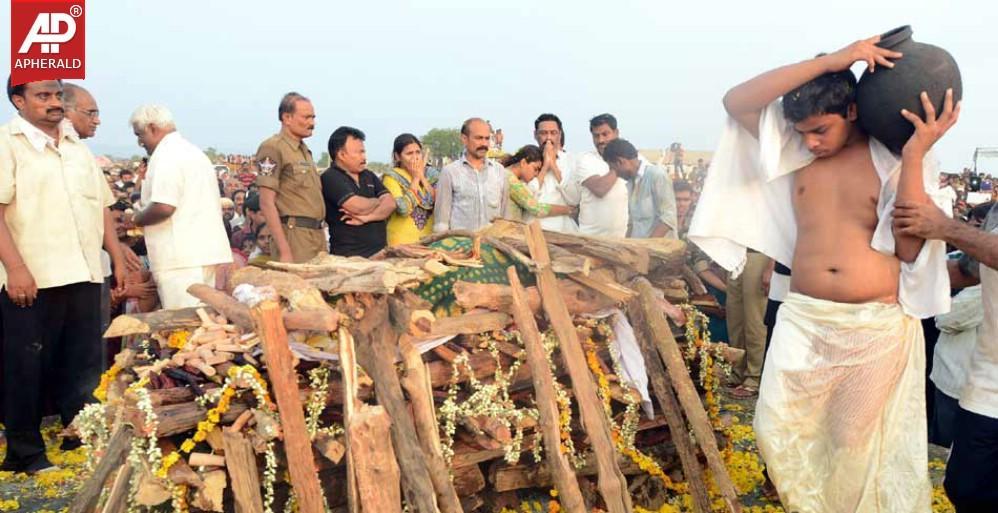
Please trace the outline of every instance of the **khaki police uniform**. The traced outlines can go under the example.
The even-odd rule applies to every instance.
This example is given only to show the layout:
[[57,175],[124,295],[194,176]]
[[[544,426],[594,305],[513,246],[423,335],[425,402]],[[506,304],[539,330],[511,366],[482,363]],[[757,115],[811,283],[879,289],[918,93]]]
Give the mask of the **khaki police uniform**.
[[[258,186],[276,191],[276,206],[295,262],[306,262],[318,254],[327,252],[328,243],[324,227],[325,209],[319,172],[313,160],[311,152],[304,141],[297,141],[282,132],[263,141],[257,150],[256,157],[258,173],[256,182]],[[272,255],[275,259],[280,257],[276,242],[272,247]]]

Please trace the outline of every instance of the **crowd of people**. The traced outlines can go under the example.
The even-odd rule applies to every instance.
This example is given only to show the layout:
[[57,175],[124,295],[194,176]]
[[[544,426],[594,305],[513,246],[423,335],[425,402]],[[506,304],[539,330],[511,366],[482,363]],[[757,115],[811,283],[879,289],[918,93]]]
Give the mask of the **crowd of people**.
[[[678,144],[659,163],[648,160],[621,133],[615,116],[601,113],[589,121],[592,149],[568,151],[561,118],[544,112],[533,123],[533,142],[510,153],[501,152],[501,133],[479,116],[461,124],[462,155],[436,170],[418,137],[404,132],[393,141],[391,168],[380,174],[369,171],[364,131],[343,125],[328,137],[329,168],[318,169],[306,140],[313,136],[315,111],[310,99],[292,91],[278,101],[278,132],[260,143],[254,157],[236,169],[220,168],[182,134],[166,106],[140,105],[129,120],[146,159],[101,170],[83,140],[93,137],[101,124],[96,98],[80,85],[51,81],[6,86],[17,116],[0,130],[0,257],[5,294],[0,294],[3,328],[4,416],[8,448],[2,469],[35,472],[50,468],[39,431],[44,395],[49,394],[66,425],[88,399],[109,356],[99,337],[114,314],[197,306],[187,289],[195,283],[223,288],[234,269],[268,261],[307,262],[322,254],[369,258],[394,245],[414,243],[435,232],[479,230],[498,218],[538,222],[547,230],[602,237],[686,239],[688,264],[719,304],[709,311],[714,337],[747,351],[729,383],[732,396],[760,398],[756,424],[762,454],[782,501],[803,511],[920,511],[925,484],[924,445],[897,438],[916,405],[922,331],[910,319],[925,319],[931,364],[927,439],[955,448],[947,485],[961,512],[998,503],[977,474],[995,466],[980,454],[995,455],[998,443],[980,449],[981,436],[998,433],[998,399],[988,392],[998,335],[987,318],[997,292],[976,283],[994,279],[996,213],[992,178],[982,173],[940,174],[937,191],[921,185],[933,171],[926,157],[934,142],[956,121],[959,105],[923,119],[904,114],[917,128],[901,159],[855,129],[855,79],[847,66],[869,58],[882,65],[900,57],[866,42],[761,76],[729,91],[724,104],[732,119],[713,163],[685,164]],[[772,169],[741,157],[744,144],[783,149]],[[870,509],[884,486],[899,498],[887,509]],[[861,169],[853,180],[823,171],[844,165]],[[931,270],[949,269],[948,280],[925,278]],[[945,281],[945,300],[934,295]],[[937,209],[929,199],[949,200]]]

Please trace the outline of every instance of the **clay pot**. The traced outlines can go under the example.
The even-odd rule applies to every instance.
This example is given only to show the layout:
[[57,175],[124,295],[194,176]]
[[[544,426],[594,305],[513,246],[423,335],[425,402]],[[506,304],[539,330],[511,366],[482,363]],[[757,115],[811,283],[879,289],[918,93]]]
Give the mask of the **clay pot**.
[[858,84],[857,93],[858,116],[860,125],[867,133],[880,141],[894,153],[900,154],[904,145],[914,132],[914,126],[900,115],[903,108],[924,118],[925,114],[919,96],[922,91],[927,92],[938,113],[942,112],[946,89],[953,88],[954,103],[962,98],[962,80],[956,61],[946,50],[929,44],[917,42],[911,39],[913,31],[910,26],[903,26],[882,35],[878,46],[901,52],[903,57],[894,61],[895,68],[877,67],[874,73],[864,72]]

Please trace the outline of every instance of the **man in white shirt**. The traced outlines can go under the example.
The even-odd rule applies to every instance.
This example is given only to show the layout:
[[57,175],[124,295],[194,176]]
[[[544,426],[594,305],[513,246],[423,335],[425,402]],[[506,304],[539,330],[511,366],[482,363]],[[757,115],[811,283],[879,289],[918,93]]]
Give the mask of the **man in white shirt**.
[[111,254],[119,287],[123,287],[125,266],[108,207],[114,203],[113,195],[93,156],[75,133],[64,129],[61,81],[44,81],[15,85],[7,81],[7,95],[19,114],[0,129],[0,284],[4,290],[0,295],[0,312],[3,318],[4,418],[7,448],[2,471],[37,472],[51,467],[39,429],[42,416],[41,391],[53,390],[62,422],[67,425],[91,398],[90,393],[98,384],[101,369],[100,292],[103,275],[100,254],[102,245]]
[[163,106],[147,105],[137,108],[130,120],[139,143],[150,156],[146,179],[141,192],[143,209],[135,214],[134,224],[143,227],[151,268],[163,308],[173,309],[195,306],[200,302],[186,291],[195,282],[214,287],[216,265],[231,263],[232,257],[222,219],[219,193],[213,165],[202,151],[177,133],[172,114]]
[[954,423],[953,444],[944,483],[947,494],[958,513],[998,511],[998,207],[992,207],[982,230],[949,218],[935,206],[910,202],[898,202],[894,212],[894,227],[902,234],[944,241],[964,252],[963,259],[948,262],[951,283],[954,288],[969,287],[980,284],[983,304],[983,318],[959,400],[959,408]]
[[955,189],[950,183],[949,175],[944,174],[940,174],[940,195],[948,199],[950,202],[951,207],[955,206],[959,197]]
[[601,157],[603,150],[609,142],[619,137],[616,118],[609,114],[602,114],[590,119],[590,130],[596,150],[582,154],[576,162],[573,181],[578,184],[578,198],[568,198],[570,204],[579,203],[579,233],[586,235],[624,238],[627,234],[628,222],[628,193],[625,181],[616,174]]
[[[571,205],[566,198],[578,197],[578,184],[573,181],[574,159],[564,148],[565,137],[561,120],[555,114],[543,113],[534,122],[534,139],[542,150],[544,158],[541,171],[537,178],[529,183],[528,187],[534,192],[539,202],[555,205],[577,206],[577,202]],[[550,216],[539,219],[542,229],[570,233],[578,233],[578,224],[570,215]]]

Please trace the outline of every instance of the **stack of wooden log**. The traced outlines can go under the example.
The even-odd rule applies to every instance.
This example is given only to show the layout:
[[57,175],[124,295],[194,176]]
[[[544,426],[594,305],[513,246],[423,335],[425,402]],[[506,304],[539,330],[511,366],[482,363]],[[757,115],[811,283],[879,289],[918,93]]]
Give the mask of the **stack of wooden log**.
[[[685,481],[697,512],[711,512],[707,477],[711,475],[728,512],[741,509],[720,455],[714,430],[663,309],[663,301],[683,301],[703,287],[683,264],[684,245],[678,241],[609,240],[544,232],[536,225],[500,222],[479,233],[447,233],[415,245],[396,247],[371,260],[324,257],[308,264],[270,264],[271,269],[245,268],[234,274],[229,292],[196,285],[189,290],[205,307],[120,316],[105,334],[128,341],[98,390],[105,407],[73,424],[95,451],[96,467],[69,511],[121,512],[133,506],[171,505],[176,510],[263,512],[291,499],[300,511],[401,512],[495,511],[516,504],[518,490],[555,491],[561,510],[577,513],[597,508],[614,513],[634,511],[627,478],[648,472],[621,448],[652,454],[662,472]],[[474,249],[487,243],[530,271],[535,286],[524,287],[514,266],[507,270],[508,284],[457,282],[452,292],[465,314],[438,318],[411,289],[458,267],[482,265],[475,250],[460,255],[427,245],[443,237],[471,237]],[[636,411],[638,392],[620,375],[608,345],[594,346],[594,322],[587,316],[612,308],[626,312],[645,364],[656,416],[639,420],[631,441],[621,443],[620,418]],[[493,390],[512,414],[504,417],[496,407],[472,416],[458,406],[476,397],[474,388]]]

